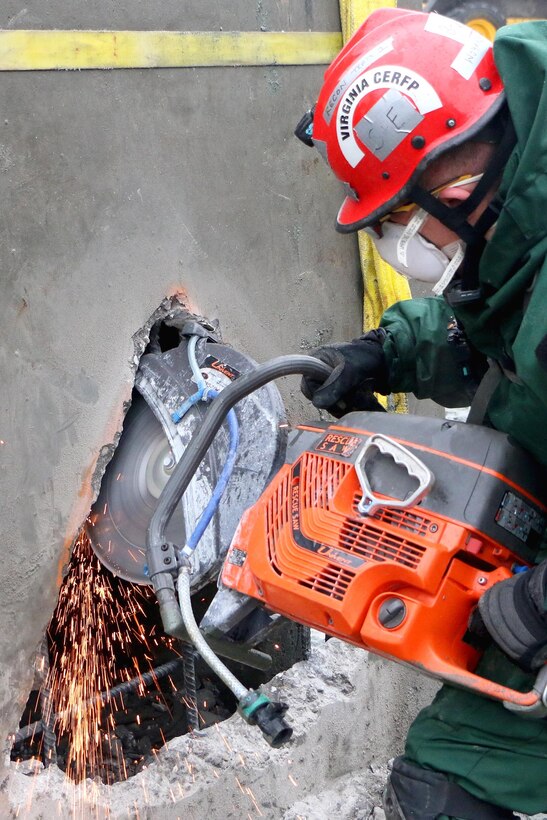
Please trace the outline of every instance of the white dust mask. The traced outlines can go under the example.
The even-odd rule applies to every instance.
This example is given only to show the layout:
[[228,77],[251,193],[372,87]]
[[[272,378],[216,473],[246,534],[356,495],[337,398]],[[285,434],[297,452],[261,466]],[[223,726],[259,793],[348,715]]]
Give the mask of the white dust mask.
[[441,293],[450,281],[463,259],[465,251],[465,244],[461,239],[444,246],[440,249],[417,233],[423,222],[417,228],[413,227],[412,233],[409,229],[413,222],[420,214],[424,214],[424,222],[428,215],[423,211],[419,211],[407,226],[388,221],[382,222],[382,237],[371,235],[379,255],[398,272],[408,278],[433,284],[434,293]]
[[[418,209],[406,226],[387,220],[381,224],[382,234],[380,238],[373,230],[368,231],[380,256],[398,272],[408,278],[433,284],[433,292],[437,295],[441,294],[450,282],[464,258],[466,245],[460,238],[440,248],[437,247],[418,233],[430,215],[423,209]],[[461,179],[442,187],[457,187],[476,182],[481,178],[482,174]]]

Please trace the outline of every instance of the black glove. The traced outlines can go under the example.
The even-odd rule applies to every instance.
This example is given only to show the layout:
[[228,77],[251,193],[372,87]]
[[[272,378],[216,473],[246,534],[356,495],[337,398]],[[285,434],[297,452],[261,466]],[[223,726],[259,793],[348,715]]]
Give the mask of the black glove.
[[301,384],[301,392],[318,408],[327,409],[332,415],[339,417],[352,410],[384,410],[372,393],[376,392],[387,394],[391,391],[388,385],[388,368],[383,349],[386,331],[380,328],[369,332],[349,343],[327,345],[310,350],[310,355],[319,359],[332,367],[332,373],[323,383],[311,377],[303,377]]
[[547,559],[535,567],[494,585],[479,599],[478,611],[487,630],[498,646],[516,663],[526,671],[538,670],[547,660]]

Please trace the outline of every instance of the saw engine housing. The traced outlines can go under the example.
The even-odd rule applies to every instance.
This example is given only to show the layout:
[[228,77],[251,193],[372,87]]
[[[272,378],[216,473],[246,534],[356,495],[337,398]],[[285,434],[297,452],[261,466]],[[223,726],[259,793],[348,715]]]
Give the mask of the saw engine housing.
[[254,505],[245,512],[228,551],[221,576],[221,584],[260,601],[266,608],[360,647],[413,666],[429,674],[503,700],[508,690],[473,673],[481,654],[468,632],[469,616],[486,588],[531,564],[540,542],[546,519],[545,493],[540,469],[526,452],[514,445],[505,434],[487,428],[432,418],[360,412],[350,414],[332,426],[318,423],[298,426],[290,436],[286,462]]

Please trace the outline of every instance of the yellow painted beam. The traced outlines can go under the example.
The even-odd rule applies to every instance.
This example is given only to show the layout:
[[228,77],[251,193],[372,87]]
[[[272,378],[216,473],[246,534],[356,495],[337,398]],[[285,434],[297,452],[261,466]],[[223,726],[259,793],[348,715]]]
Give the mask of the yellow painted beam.
[[[507,24],[516,24],[526,22],[532,22],[542,20],[546,18],[532,18],[512,17],[507,17]],[[478,13],[477,16],[481,16]]]
[[108,69],[180,67],[329,64],[342,46],[341,34],[336,32],[213,32],[42,30],[0,30],[0,71]]

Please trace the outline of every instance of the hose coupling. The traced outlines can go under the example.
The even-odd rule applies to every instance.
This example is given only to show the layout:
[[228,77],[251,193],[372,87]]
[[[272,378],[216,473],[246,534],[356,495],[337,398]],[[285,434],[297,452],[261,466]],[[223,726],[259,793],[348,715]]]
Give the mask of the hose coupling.
[[248,724],[258,726],[268,742],[272,747],[277,748],[291,740],[293,729],[283,719],[288,709],[288,704],[271,701],[265,694],[251,689],[245,696],[240,699],[238,706],[238,712]]

